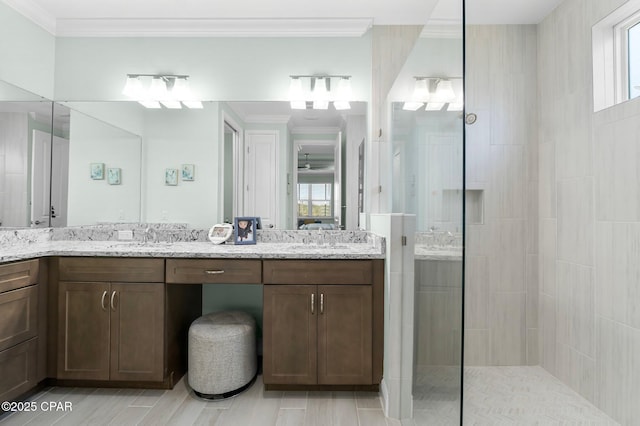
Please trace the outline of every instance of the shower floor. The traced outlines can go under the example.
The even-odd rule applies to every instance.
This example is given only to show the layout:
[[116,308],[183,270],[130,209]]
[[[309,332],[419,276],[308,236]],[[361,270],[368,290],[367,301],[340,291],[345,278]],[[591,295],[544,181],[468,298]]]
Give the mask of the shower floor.
[[[589,402],[538,365],[517,367],[465,367],[464,402],[464,425],[553,425],[557,424],[570,425],[614,425],[618,424]],[[414,390],[414,422],[416,426],[437,425],[457,425],[459,420],[459,397],[460,369],[455,367],[422,367],[418,370]]]

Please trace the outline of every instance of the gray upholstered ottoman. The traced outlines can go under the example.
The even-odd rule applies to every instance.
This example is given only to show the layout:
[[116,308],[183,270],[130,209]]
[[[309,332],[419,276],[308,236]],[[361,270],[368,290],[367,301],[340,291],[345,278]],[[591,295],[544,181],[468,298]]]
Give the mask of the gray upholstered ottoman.
[[188,336],[188,380],[190,386],[198,396],[210,399],[216,399],[229,397],[241,392],[252,384],[257,373],[256,336],[256,327],[254,318],[245,312],[235,311],[209,313],[195,320],[190,326]]

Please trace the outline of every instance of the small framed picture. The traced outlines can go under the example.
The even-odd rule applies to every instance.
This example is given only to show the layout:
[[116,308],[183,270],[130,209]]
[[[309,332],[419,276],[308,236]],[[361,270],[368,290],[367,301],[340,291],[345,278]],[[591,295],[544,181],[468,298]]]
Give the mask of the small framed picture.
[[165,172],[165,185],[176,186],[178,183],[178,170],[176,169],[166,169]]
[[256,222],[257,222],[255,217],[236,217],[234,220],[234,242],[239,245],[246,244],[256,244]]
[[90,163],[90,178],[94,180],[103,180],[104,178],[104,163]]
[[184,181],[194,181],[195,164],[183,164],[181,167],[181,179]]
[[107,181],[109,185],[120,185],[121,183],[121,169],[119,168],[107,168]]

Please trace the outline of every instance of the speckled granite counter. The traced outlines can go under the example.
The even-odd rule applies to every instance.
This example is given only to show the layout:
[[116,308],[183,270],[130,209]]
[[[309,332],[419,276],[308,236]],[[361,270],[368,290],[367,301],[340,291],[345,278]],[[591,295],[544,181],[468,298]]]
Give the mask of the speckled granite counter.
[[462,235],[458,233],[454,233],[443,231],[431,231],[429,232],[420,232],[415,234],[415,245],[414,252],[415,260],[433,260],[458,261],[462,261]]
[[105,232],[103,227],[81,227],[73,228],[6,231],[0,232],[0,262],[6,262],[46,256],[90,256],[188,258],[242,258],[287,259],[376,259],[385,258],[385,246],[383,238],[364,231],[263,231],[258,234],[258,243],[254,245],[215,244],[203,240],[204,231],[182,229],[158,230],[158,242],[145,243],[141,240],[125,241],[104,238],[113,235],[112,231]]

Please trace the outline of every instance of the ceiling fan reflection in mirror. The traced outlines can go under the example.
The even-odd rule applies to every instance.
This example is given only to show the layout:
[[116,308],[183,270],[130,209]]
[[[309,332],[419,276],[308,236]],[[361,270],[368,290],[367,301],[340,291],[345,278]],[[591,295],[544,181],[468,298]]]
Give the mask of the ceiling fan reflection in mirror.
[[331,173],[334,169],[333,164],[327,165],[322,162],[315,162],[318,164],[313,165],[309,159],[309,152],[304,154],[305,159],[303,165],[299,160],[298,171],[318,171],[327,172],[331,171]]

